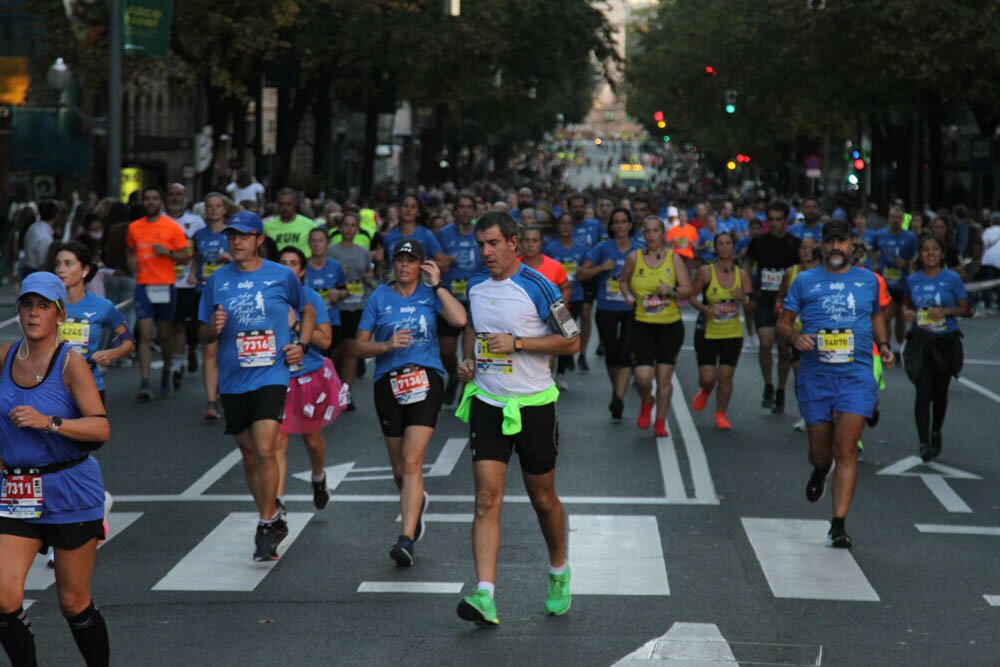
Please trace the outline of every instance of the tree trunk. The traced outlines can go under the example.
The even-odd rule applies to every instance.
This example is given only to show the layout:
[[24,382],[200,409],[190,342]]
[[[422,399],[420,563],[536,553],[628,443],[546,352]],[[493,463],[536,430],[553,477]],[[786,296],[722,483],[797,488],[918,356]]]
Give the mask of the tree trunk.
[[930,205],[935,209],[944,204],[943,197],[944,186],[942,132],[942,103],[937,93],[929,92],[924,97],[927,113],[927,127],[929,148],[930,192]]
[[366,94],[365,109],[365,120],[364,141],[362,151],[362,162],[360,184],[360,191],[363,198],[369,196],[373,193],[375,156],[377,144],[378,103],[377,95],[373,90]]
[[330,167],[328,158],[332,139],[331,128],[331,108],[329,88],[325,87],[318,92],[316,102],[313,106],[313,112],[315,117],[313,151],[313,174],[321,177],[325,183],[330,177]]
[[291,161],[303,118],[311,106],[318,88],[318,83],[317,79],[312,79],[303,88],[295,88],[283,86],[279,89],[277,117],[277,150],[279,163],[275,180],[275,188],[285,187],[289,184],[291,172]]

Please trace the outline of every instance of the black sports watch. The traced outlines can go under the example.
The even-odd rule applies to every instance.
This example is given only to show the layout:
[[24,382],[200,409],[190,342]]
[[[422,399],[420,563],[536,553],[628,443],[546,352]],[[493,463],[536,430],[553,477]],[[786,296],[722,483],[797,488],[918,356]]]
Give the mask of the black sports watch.
[[44,430],[50,433],[57,433],[62,424],[63,420],[60,416],[50,416],[48,424]]
[[431,286],[431,289],[436,292],[439,289],[444,288],[443,284],[439,282],[439,283],[436,284]]

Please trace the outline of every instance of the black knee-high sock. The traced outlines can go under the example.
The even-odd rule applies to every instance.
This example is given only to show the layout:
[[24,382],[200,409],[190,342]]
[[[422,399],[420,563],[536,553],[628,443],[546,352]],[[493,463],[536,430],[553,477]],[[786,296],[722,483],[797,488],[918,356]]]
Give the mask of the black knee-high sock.
[[69,625],[76,643],[88,667],[108,667],[110,658],[110,650],[106,622],[91,600],[90,605],[78,615],[66,619]]
[[0,613],[0,642],[12,663],[13,667],[33,667],[37,666],[36,653],[36,648],[32,630],[26,613],[22,607],[11,613]]

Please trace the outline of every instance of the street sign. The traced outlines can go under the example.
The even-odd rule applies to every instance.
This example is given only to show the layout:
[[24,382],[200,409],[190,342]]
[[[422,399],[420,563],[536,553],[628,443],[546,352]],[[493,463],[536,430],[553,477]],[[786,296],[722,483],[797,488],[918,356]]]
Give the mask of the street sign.
[[822,166],[822,162],[820,156],[815,154],[809,154],[804,160],[804,167],[808,170],[820,170]]

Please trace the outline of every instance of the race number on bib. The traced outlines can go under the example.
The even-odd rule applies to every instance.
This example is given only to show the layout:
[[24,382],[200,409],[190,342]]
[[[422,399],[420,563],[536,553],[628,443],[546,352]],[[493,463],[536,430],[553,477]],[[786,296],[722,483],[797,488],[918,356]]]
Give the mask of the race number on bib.
[[41,517],[43,504],[42,479],[41,475],[24,474],[7,474],[3,481],[2,491],[0,495],[0,516],[7,518],[20,519],[29,519]]
[[917,311],[917,323],[918,327],[934,332],[943,332],[947,329],[946,319],[942,317],[938,319],[932,319],[929,314],[930,308],[922,308]]
[[59,340],[64,342],[85,357],[89,354],[90,321],[82,318],[68,318],[60,324],[58,330],[58,336]]
[[895,267],[883,267],[883,276],[887,281],[892,282],[899,282],[902,278],[902,269]]
[[513,353],[501,353],[491,351],[485,334],[477,334],[475,343],[476,371],[481,373],[490,374],[508,375],[513,373]]
[[390,373],[390,385],[396,402],[401,405],[408,405],[425,400],[430,390],[429,378],[426,369],[408,366]]
[[609,301],[615,301],[624,302],[624,296],[620,290],[620,282],[618,278],[608,278],[605,285],[605,289],[606,299]]
[[832,364],[845,364],[854,362],[854,332],[848,328],[843,330],[820,330],[817,334],[817,349],[820,362]]
[[714,312],[714,319],[718,322],[728,321],[738,317],[738,302],[734,300],[722,300],[715,303]]
[[655,314],[660,312],[669,304],[670,300],[668,297],[657,295],[644,295],[641,297],[644,311],[649,314]]
[[276,336],[273,330],[261,330],[241,331],[237,333],[236,342],[239,366],[243,368],[268,367],[274,365],[277,359],[277,351]]
[[206,278],[210,277],[213,273],[224,265],[221,263],[213,263],[209,262],[204,264],[202,268],[203,277]]
[[773,292],[779,291],[785,270],[783,269],[765,269],[767,268],[761,270],[761,287],[762,291]]
[[466,299],[466,295],[468,284],[468,280],[464,279],[451,279],[450,290],[453,296],[460,300],[464,301]]
[[146,285],[146,295],[150,304],[165,304],[170,302],[170,285]]
[[577,263],[574,261],[566,261],[562,262],[562,266],[570,280],[575,280],[575,276],[577,271]]

